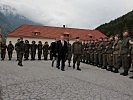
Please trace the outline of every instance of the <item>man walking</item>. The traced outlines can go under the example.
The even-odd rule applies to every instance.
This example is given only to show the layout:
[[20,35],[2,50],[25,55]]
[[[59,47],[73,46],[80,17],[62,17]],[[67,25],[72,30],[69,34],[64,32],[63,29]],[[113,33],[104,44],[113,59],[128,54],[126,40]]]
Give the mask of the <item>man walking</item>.
[[62,36],[64,35],[60,36],[60,40],[58,41],[57,42],[56,48],[57,58],[57,68],[60,69],[60,62],[62,62],[61,66],[61,70],[64,71],[66,70],[64,70],[65,68],[66,55],[68,51],[68,49],[67,42],[64,40],[64,36]]
[[23,66],[22,63],[22,61],[24,53],[25,47],[24,49],[25,44],[24,43],[23,38],[20,38],[20,42],[18,44],[18,64],[19,66]]
[[72,47],[73,61],[73,67],[75,70],[75,65],[77,61],[77,70],[81,71],[80,67],[79,69],[81,58],[83,51],[82,43],[80,41],[79,37],[76,37],[76,39],[74,43],[73,42]]

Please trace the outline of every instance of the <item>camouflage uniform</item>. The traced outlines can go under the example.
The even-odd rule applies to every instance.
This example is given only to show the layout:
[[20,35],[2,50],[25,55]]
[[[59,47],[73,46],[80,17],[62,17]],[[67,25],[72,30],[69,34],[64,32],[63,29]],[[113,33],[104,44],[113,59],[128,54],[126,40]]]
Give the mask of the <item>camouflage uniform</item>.
[[70,65],[72,56],[72,52],[71,45],[72,44],[68,43],[68,50],[67,57],[68,63],[68,67],[72,67]]
[[85,63],[88,64],[90,63],[90,49],[89,51],[90,44],[91,43],[87,42],[85,48]]
[[95,47],[94,42],[93,40],[90,45],[90,64],[93,65],[94,63],[94,51]]
[[30,47],[29,41],[27,40],[25,40],[25,51],[24,56],[25,60],[29,60]]
[[103,48],[103,41],[99,41],[98,52],[98,60],[99,64],[98,67],[102,67],[103,65],[103,56],[102,52]]
[[130,48],[129,50],[130,46],[130,45],[129,41],[131,40],[131,38],[127,36],[128,37],[123,37],[122,43],[121,46],[121,52],[120,52],[122,60],[122,66],[124,70],[124,71],[125,72],[120,74],[125,76],[128,75],[128,71],[129,71],[131,65],[131,61],[130,56],[127,55],[130,55]]
[[19,38],[18,41],[15,45],[15,47],[17,58],[17,62],[19,58],[18,57],[18,51],[20,50],[18,50]]
[[75,68],[75,65],[77,61],[77,70],[79,70],[80,63],[81,59],[81,56],[83,52],[82,43],[80,42],[75,42],[72,44],[72,48],[73,58],[73,68]]
[[42,42],[40,40],[37,48],[38,50],[38,60],[42,60],[41,59],[43,47]]
[[83,47],[83,53],[82,58],[82,62],[85,63],[86,51],[86,45],[84,40]]
[[13,53],[14,47],[12,43],[11,43],[7,46],[8,56],[10,61],[12,59],[12,55]]
[[113,45],[113,61],[114,69],[116,69],[112,72],[118,73],[118,69],[120,68],[121,64],[120,50],[121,48],[121,40],[118,39],[117,41],[116,39]]
[[5,58],[7,46],[6,45],[3,41],[1,44],[1,60],[4,60]]
[[107,53],[107,57],[108,69],[106,70],[110,71],[114,71],[112,70],[113,66],[113,47],[112,49],[114,41],[112,40],[108,42],[107,48],[107,52],[105,53]]
[[23,66],[22,63],[22,61],[24,53],[24,48],[25,50],[24,45],[25,47],[24,41],[20,41],[18,44],[18,64],[19,66]]
[[31,56],[31,60],[35,60],[36,53],[37,45],[36,43],[35,45],[35,41],[32,41],[31,48],[30,46]]
[[99,43],[97,42],[95,42],[95,46],[94,53],[94,66],[97,66],[98,64],[98,47]]
[[47,60],[48,58],[49,49],[49,45],[48,44],[44,44],[43,48],[43,52],[44,60]]

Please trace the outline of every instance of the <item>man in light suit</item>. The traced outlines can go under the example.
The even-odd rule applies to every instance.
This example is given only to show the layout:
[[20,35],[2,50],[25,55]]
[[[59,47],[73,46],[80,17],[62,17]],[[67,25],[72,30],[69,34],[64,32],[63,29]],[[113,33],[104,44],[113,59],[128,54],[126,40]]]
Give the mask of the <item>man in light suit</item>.
[[61,37],[60,35],[60,39],[61,40],[57,41],[56,49],[57,57],[57,68],[60,69],[60,62],[62,62],[61,66],[61,70],[64,71],[66,70],[64,70],[65,68],[65,64],[66,58],[65,60],[66,56],[66,53],[67,55],[68,49],[67,42],[65,40],[63,34]]

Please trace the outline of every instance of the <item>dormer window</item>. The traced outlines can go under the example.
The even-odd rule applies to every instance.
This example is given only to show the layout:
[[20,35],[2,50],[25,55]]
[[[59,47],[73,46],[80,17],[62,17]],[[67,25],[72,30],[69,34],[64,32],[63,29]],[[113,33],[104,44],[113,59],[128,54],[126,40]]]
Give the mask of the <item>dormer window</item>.
[[70,37],[70,34],[66,32],[63,34],[65,38],[66,36],[67,38]]
[[39,36],[40,34],[41,33],[37,31],[33,31],[35,32],[32,32],[34,36]]

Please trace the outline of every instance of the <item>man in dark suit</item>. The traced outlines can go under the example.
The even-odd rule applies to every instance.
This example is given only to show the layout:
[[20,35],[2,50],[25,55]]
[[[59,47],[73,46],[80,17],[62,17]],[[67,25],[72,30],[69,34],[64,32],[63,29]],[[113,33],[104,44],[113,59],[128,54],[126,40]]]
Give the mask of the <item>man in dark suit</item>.
[[56,48],[57,58],[57,68],[60,69],[60,62],[62,62],[61,69],[62,71],[66,71],[63,69],[65,68],[65,64],[66,58],[65,60],[66,56],[67,52],[68,52],[68,48],[67,43],[64,39],[64,36],[60,36],[60,40],[58,41],[57,42]]
[[52,68],[54,65],[55,60],[56,62],[56,67],[57,65],[57,60],[56,49],[57,39],[55,39],[55,42],[52,42],[50,48],[51,46],[50,50],[52,54]]

